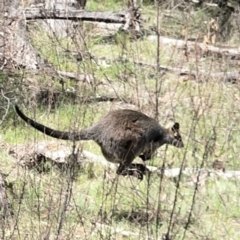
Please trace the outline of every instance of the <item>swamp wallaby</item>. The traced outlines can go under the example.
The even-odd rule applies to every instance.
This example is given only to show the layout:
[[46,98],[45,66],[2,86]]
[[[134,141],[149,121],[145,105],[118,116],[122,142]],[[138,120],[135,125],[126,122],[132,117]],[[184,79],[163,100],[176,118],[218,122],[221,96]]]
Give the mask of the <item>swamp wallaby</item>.
[[60,131],[52,129],[34,121],[26,116],[16,104],[15,109],[18,115],[26,122],[34,128],[43,133],[49,136],[59,139],[76,141],[81,140],[94,140],[101,148],[103,155],[108,161],[120,164],[117,170],[117,174],[122,175],[134,175],[141,179],[148,170],[143,164],[132,164],[133,160],[138,156],[144,161],[151,159],[156,149],[165,144],[169,144],[181,149],[184,145],[179,130],[179,123],[175,123],[171,128],[167,129],[163,127],[155,120],[138,111],[125,109],[112,111],[99,120],[96,124],[88,128],[81,130],[78,132],[74,131],[72,132]]

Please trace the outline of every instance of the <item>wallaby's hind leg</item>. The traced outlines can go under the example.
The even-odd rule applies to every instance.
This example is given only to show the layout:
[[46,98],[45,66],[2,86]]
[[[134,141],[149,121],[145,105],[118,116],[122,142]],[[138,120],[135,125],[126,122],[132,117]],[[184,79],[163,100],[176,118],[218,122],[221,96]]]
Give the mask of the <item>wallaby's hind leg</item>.
[[141,164],[133,163],[134,164],[130,164],[126,169],[126,166],[124,164],[120,164],[117,170],[117,174],[120,175],[127,176],[127,175],[131,176],[135,176],[136,177],[140,180],[143,180],[143,176],[149,174],[150,171],[149,170],[145,165]]
[[134,170],[136,170],[141,172],[145,175],[149,174],[150,172],[150,170],[143,164],[136,163],[132,163],[128,168]]
[[[127,168],[128,169],[124,168],[123,170],[119,171],[119,168],[117,169],[117,173],[118,175],[127,176],[132,176],[136,177],[140,180],[143,180],[143,173],[135,169],[131,169]],[[121,163],[120,165],[119,167],[121,167]]]

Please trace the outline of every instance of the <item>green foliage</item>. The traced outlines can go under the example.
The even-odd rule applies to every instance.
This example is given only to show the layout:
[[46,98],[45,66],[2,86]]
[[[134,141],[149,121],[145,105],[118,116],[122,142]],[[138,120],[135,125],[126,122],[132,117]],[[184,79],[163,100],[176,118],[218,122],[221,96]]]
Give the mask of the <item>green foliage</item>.
[[102,1],[98,0],[90,0],[92,1],[87,1],[86,9],[92,11],[118,11],[126,7],[127,1],[125,0],[124,1],[120,0],[115,1],[115,0]]

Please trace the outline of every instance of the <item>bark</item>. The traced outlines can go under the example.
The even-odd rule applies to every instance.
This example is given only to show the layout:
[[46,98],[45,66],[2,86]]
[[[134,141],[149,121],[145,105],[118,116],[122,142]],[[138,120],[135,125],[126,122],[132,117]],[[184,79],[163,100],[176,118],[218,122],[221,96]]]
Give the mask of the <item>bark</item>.
[[44,65],[44,61],[40,57],[38,53],[31,44],[29,37],[26,30],[26,22],[24,18],[23,11],[20,9],[14,7],[18,4],[12,6],[8,8],[8,17],[10,18],[4,19],[0,19],[0,69],[12,69],[21,67],[28,69],[41,69]]
[[10,210],[10,206],[8,200],[6,191],[6,187],[4,179],[1,173],[0,174],[0,211],[1,215],[0,213],[1,218],[5,218],[9,216]]

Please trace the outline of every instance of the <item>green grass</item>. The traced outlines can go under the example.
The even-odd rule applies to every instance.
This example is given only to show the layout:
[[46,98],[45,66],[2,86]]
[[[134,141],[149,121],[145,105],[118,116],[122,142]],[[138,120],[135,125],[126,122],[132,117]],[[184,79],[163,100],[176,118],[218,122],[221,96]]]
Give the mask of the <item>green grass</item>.
[[[89,235],[88,231],[94,222],[104,222],[107,226],[137,233],[141,231],[144,236],[148,234],[153,237],[157,230],[160,235],[166,233],[175,195],[175,185],[169,180],[164,180],[162,193],[159,193],[159,178],[155,177],[148,185],[146,180],[139,182],[135,179],[119,177],[118,184],[112,180],[116,177],[115,170],[109,170],[110,180],[104,179],[104,170],[99,166],[86,166],[73,184],[72,210],[67,211],[62,236],[66,237],[72,227],[83,234],[84,230],[87,239],[100,239],[100,233],[109,236],[109,228],[102,231],[100,227],[96,232]],[[164,158],[176,168],[184,160],[189,167],[200,166],[201,160],[206,149],[206,143],[212,136],[215,128],[217,138],[213,152],[208,157],[204,166],[211,166],[211,162],[217,157],[227,162],[227,169],[239,170],[238,151],[240,143],[238,137],[239,127],[235,124],[239,115],[237,103],[230,98],[239,94],[235,86],[229,86],[216,83],[208,83],[197,85],[193,82],[185,84],[177,83],[175,79],[166,79],[159,97],[168,98],[172,94],[171,102],[163,102],[160,122],[165,125],[167,118],[163,113],[173,105],[175,120],[180,121],[183,138],[187,147],[181,150],[169,147],[166,153],[164,148],[159,149],[159,156],[148,163],[160,167]],[[62,175],[58,170],[53,168],[50,173],[40,174],[32,170],[25,170],[18,166],[17,178],[9,176],[7,180],[13,178],[14,191],[18,198],[13,200],[13,206],[16,212],[19,206],[19,196],[23,193],[23,200],[18,218],[18,227],[22,237],[25,231],[36,240],[45,232],[49,231],[53,239],[59,220],[64,197],[61,192],[66,190],[68,178]],[[191,240],[196,234],[214,239],[219,237],[237,239],[238,235],[239,204],[238,183],[234,181],[229,181],[222,179],[216,179],[208,182],[197,194],[189,230],[185,236]],[[97,121],[108,109],[110,105],[99,104],[91,105],[91,108],[87,108],[83,105],[72,105],[63,104],[56,110],[46,114],[46,108],[27,110],[21,106],[27,115],[53,128],[68,130],[74,126],[78,129],[88,126]],[[173,233],[177,239],[182,236],[190,208],[194,189],[185,187],[186,179],[181,182],[183,186],[179,189],[177,205],[173,220],[174,224]],[[4,140],[12,144],[36,141],[43,139],[51,139],[37,132],[18,119],[17,126],[8,128],[4,135]],[[91,142],[84,142],[83,148],[99,155],[101,154],[99,147]],[[159,213],[161,218],[157,220],[158,200],[161,194],[163,199],[160,205]],[[10,162],[1,169],[8,169],[16,166],[12,160]],[[7,162],[5,153],[1,158],[3,163]],[[121,240],[122,236],[119,232],[116,236]],[[195,127],[191,130],[190,126],[195,122]],[[160,220],[161,228],[155,224]],[[154,87],[148,84],[149,90]],[[149,223],[145,218],[150,217]],[[35,236],[30,234],[34,230]],[[93,176],[88,172],[93,171]],[[201,228],[201,234],[197,233]],[[233,122],[228,121],[233,118]],[[34,226],[39,226],[38,230]]]
[[116,1],[112,0],[108,1],[101,2],[103,1],[94,0],[96,1],[88,1],[86,7],[87,10],[92,11],[118,11],[124,9],[126,6],[127,1]]

